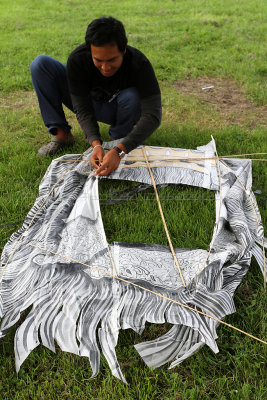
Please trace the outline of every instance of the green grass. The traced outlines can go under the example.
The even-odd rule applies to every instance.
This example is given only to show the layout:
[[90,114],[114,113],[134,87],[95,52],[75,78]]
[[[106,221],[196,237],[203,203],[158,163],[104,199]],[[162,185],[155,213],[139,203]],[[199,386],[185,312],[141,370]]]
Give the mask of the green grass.
[[[170,1],[101,1],[12,1],[2,0],[0,7],[1,34],[2,38],[0,64],[1,73],[0,118],[1,122],[0,141],[0,225],[23,220],[38,193],[38,186],[50,162],[50,158],[38,158],[37,149],[49,139],[40,116],[36,99],[32,91],[29,69],[30,62],[37,54],[48,54],[66,63],[68,55],[83,39],[86,27],[91,20],[102,15],[112,15],[122,20],[127,30],[130,44],[137,47],[149,57],[159,78],[163,97],[163,123],[146,143],[153,145],[193,148],[207,143],[213,134],[220,155],[260,152],[267,152],[267,130],[263,120],[258,120],[251,126],[249,111],[241,121],[226,119],[223,112],[191,95],[180,93],[174,85],[177,80],[207,77],[230,78],[238,82],[248,99],[254,100],[252,112],[262,112],[267,99],[266,32],[267,5],[262,1]],[[17,375],[15,371],[13,343],[15,327],[1,340],[0,399],[169,399],[266,399],[266,347],[224,326],[219,327],[217,343],[221,353],[213,354],[206,346],[171,371],[166,366],[152,371],[146,367],[133,348],[132,344],[158,336],[169,330],[167,325],[149,325],[141,337],[131,331],[121,332],[117,349],[118,358],[130,385],[126,386],[112,377],[104,358],[101,363],[101,371],[97,378],[90,380],[89,360],[58,351],[54,354],[40,345],[25,362]],[[178,186],[160,189],[160,196],[167,223],[174,246],[207,249],[211,238],[215,214],[214,194],[205,190]],[[152,189],[127,202],[115,206],[101,205],[108,241],[117,240],[167,244],[166,238]],[[263,278],[254,260],[252,267],[235,294],[236,313],[227,317],[225,321],[266,340],[266,295],[263,289]],[[264,225],[267,226],[266,198],[267,163],[253,162],[253,189],[262,191],[257,197]],[[77,154],[85,151],[87,146],[74,116],[68,113],[77,141],[72,151]],[[131,187],[130,183],[102,181],[100,191],[102,198],[109,196],[109,190]],[[16,227],[2,227],[0,231],[0,252],[13,231]],[[102,125],[103,137],[108,140],[107,126]]]
[[167,0],[163,2],[158,0],[136,1],[106,1],[98,2],[88,1],[62,0],[55,2],[51,0],[41,1],[17,0],[11,3],[7,0],[3,0],[1,10],[2,30],[1,59],[2,81],[1,85],[3,90],[29,89],[31,85],[29,67],[31,61],[37,54],[48,54],[65,63],[71,50],[83,41],[85,31],[89,21],[98,16],[111,14],[124,21],[131,45],[136,46],[144,51],[151,60],[157,72],[159,79],[170,82],[189,76],[224,76],[233,77],[245,85],[250,95],[260,103],[266,102],[267,93],[265,51],[267,35],[265,26],[267,6],[262,0],[249,1],[241,0],[234,2],[227,0],[222,2],[211,0],[177,1]]

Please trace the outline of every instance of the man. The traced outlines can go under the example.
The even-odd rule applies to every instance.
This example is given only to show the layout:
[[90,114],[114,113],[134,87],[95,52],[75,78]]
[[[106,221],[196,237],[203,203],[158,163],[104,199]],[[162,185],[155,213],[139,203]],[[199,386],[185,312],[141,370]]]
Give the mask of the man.
[[[123,24],[119,21],[112,17],[102,17],[92,21],[87,28],[85,39],[85,43],[76,48],[70,55],[66,66],[47,56],[39,56],[31,63],[31,70],[33,85],[37,95],[43,120],[49,131],[53,136],[51,142],[38,150],[40,155],[54,154],[60,149],[74,143],[74,138],[71,133],[71,129],[66,120],[62,104],[74,111],[87,140],[94,148],[90,161],[92,165],[96,170],[96,175],[108,175],[118,167],[122,157],[139,145],[156,130],[161,121],[161,98],[159,86],[152,67],[148,59],[138,50],[127,45],[127,39]],[[102,142],[97,121],[103,122],[110,125],[109,133],[112,139],[120,139],[119,144],[105,154],[102,146]]]

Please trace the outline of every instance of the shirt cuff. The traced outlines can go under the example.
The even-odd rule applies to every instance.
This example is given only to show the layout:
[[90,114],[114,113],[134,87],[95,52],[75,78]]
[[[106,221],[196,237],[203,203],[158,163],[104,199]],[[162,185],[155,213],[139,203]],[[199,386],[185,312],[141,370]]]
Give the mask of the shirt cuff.
[[86,136],[86,140],[90,143],[90,146],[94,140],[99,140],[101,143],[102,145],[103,142],[100,136],[98,135],[92,135],[94,136],[90,136],[88,139]]

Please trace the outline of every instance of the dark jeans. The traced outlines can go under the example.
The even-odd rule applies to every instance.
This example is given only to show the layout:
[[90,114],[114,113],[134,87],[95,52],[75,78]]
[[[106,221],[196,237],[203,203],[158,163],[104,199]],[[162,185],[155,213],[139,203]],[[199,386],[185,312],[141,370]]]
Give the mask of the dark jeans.
[[[35,58],[31,64],[31,73],[33,85],[36,92],[42,117],[45,125],[50,133],[55,135],[58,127],[66,132],[70,132],[71,128],[66,119],[62,106],[63,104],[73,112],[73,108],[67,81],[66,72],[66,66],[53,58],[44,55],[40,55]],[[131,131],[138,120],[140,119],[141,111],[140,97],[136,88],[132,87],[120,91],[115,99],[109,102],[92,101],[95,114],[97,121],[103,122],[111,125],[109,132],[111,137],[115,139],[121,138],[127,136]]]

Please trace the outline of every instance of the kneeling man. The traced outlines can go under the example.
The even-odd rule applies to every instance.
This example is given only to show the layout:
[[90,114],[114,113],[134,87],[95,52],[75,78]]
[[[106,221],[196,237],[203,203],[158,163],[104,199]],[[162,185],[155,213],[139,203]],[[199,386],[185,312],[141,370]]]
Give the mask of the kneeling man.
[[[74,111],[85,136],[94,149],[90,161],[97,175],[107,175],[114,171],[119,165],[121,158],[139,145],[156,130],[161,121],[161,98],[159,86],[150,62],[140,51],[128,45],[124,27],[121,22],[112,17],[101,17],[91,22],[86,30],[85,43],[76,48],[69,56],[67,66],[48,56],[40,55],[31,63],[31,72],[33,85],[37,95],[42,116],[44,123],[48,128],[49,133],[53,135],[51,142],[39,149],[39,155],[52,155],[62,148],[74,144],[74,138],[71,133],[71,127],[66,120],[62,104]],[[103,122],[110,125],[109,133],[112,139],[120,139],[119,144],[105,154],[102,146],[102,142],[97,121]]]

